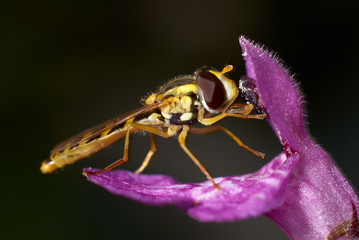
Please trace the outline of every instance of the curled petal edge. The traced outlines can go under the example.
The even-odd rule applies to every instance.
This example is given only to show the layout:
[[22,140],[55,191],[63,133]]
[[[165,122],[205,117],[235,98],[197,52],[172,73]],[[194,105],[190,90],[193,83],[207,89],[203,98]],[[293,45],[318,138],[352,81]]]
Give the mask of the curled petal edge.
[[[278,207],[283,201],[287,182],[292,169],[299,160],[299,156],[295,154],[288,158],[283,152],[257,172],[241,176],[237,176],[214,178],[221,188],[221,190],[217,190],[210,181],[199,183],[194,183],[180,184],[170,176],[160,175],[150,175],[142,174],[138,175],[128,171],[122,170],[118,170],[95,175],[87,175],[88,180],[106,189],[114,194],[129,198],[150,205],[159,205],[172,204],[186,211],[189,215],[198,220],[208,222],[208,221],[221,222],[245,219],[262,215],[274,208]],[[90,169],[84,169],[84,172],[90,172],[96,170]]]

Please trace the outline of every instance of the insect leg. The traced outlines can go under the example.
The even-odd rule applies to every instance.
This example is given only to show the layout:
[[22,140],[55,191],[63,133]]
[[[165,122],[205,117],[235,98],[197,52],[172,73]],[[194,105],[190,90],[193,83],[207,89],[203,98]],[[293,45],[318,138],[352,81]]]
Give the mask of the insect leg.
[[207,178],[207,179],[211,181],[215,188],[216,187],[217,189],[221,189],[217,183],[215,183],[215,182],[210,174],[203,164],[197,159],[187,147],[185,142],[187,135],[187,134],[189,131],[189,127],[185,125],[178,138],[179,143],[181,147],[187,154],[192,160],[199,168],[202,172]]
[[213,117],[209,118],[204,118],[204,109],[201,109],[198,113],[198,121],[204,125],[208,126],[213,124],[221,120],[226,117],[232,117],[248,119],[264,119],[268,116],[265,114],[261,114],[249,115],[253,108],[253,104],[248,104],[244,106],[243,105],[243,109],[240,109],[232,110],[228,112],[221,113]]
[[119,166],[128,161],[129,141],[131,130],[137,129],[138,130],[147,132],[158,135],[165,138],[171,137],[167,133],[161,130],[151,126],[135,123],[131,122],[127,122],[128,126],[126,134],[123,158],[111,164],[105,168],[99,171],[95,172],[88,172],[84,175],[88,174],[95,175],[93,174],[98,174],[109,171]]
[[126,133],[124,149],[124,153],[122,159],[120,159],[111,164],[103,169],[99,171],[93,172],[87,172],[83,174],[85,175],[93,175],[98,174],[109,171],[123,164],[128,161],[129,142],[130,132],[131,128],[129,127],[128,126]]
[[146,156],[146,157],[141,165],[135,172],[137,174],[139,174],[143,172],[148,165],[152,157],[157,150],[157,148],[155,138],[153,134],[150,134],[150,138],[151,146],[149,151]]
[[265,155],[265,154],[255,150],[249,147],[242,142],[238,137],[234,135],[231,131],[224,127],[219,125],[215,125],[217,126],[211,126],[203,128],[192,128],[189,130],[191,133],[200,134],[205,134],[214,132],[219,131],[223,131],[229,135],[234,141],[236,141],[239,146],[242,147],[250,152],[255,155],[264,159]]

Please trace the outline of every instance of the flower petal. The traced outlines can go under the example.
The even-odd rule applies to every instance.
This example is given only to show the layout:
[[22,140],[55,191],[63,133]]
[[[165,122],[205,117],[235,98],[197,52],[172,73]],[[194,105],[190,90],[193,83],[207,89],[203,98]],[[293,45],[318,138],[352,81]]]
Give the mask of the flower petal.
[[308,138],[305,128],[301,103],[302,101],[300,94],[293,80],[289,74],[288,71],[283,65],[280,60],[276,58],[274,52],[269,52],[262,47],[252,42],[244,37],[240,37],[240,41],[246,65],[247,75],[255,80],[262,102],[265,107],[269,117],[269,121],[282,143],[286,140],[293,150],[297,151],[302,142]]
[[[280,154],[268,164],[258,171],[254,173],[242,176],[238,176],[217,178],[214,180],[220,185],[221,190],[215,189],[210,181],[193,184],[180,184],[170,177],[161,175],[137,175],[127,171],[119,170],[104,173],[95,175],[87,175],[88,180],[103,187],[114,194],[127,197],[146,204],[155,205],[173,204],[185,210],[194,218],[201,221],[213,221],[217,222],[230,221],[263,215],[272,209],[277,207],[282,203],[285,192],[287,180],[291,171],[298,160],[298,156],[294,155],[287,159],[286,154]],[[95,170],[89,169],[83,170],[89,172]]]
[[[285,148],[288,147],[298,154],[300,159],[289,178],[285,199],[282,205],[268,213],[267,216],[276,222],[291,239],[337,239],[345,235],[346,239],[350,239],[354,236],[359,237],[359,221],[357,217],[359,202],[355,192],[327,153],[314,142],[305,128],[301,104],[301,96],[296,86],[285,67],[275,58],[273,53],[266,50],[241,36],[240,41],[246,63],[248,77],[255,79],[259,94],[269,116],[269,121]],[[289,157],[294,152],[286,151]]]
[[[306,149],[300,151],[300,159],[289,179],[284,204],[278,208],[268,213],[267,216],[278,224],[291,239],[323,239],[334,229],[339,225],[351,220],[358,225],[358,219],[352,219],[353,214],[358,210],[359,204],[358,198],[351,186],[339,170],[332,161],[329,155],[317,145],[313,143],[312,145],[308,145]],[[359,229],[355,229],[347,233],[352,235],[359,234]],[[345,229],[350,226],[344,226]],[[297,228],[300,224],[300,229]]]

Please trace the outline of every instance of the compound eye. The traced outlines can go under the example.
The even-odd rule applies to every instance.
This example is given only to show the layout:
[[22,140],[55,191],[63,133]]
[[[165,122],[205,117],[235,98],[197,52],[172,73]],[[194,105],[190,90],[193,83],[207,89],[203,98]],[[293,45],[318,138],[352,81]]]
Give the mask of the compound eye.
[[204,100],[208,107],[214,110],[218,109],[223,106],[226,101],[226,94],[224,86],[222,82],[215,75],[210,72],[206,71],[202,71],[197,74],[196,80],[203,94]]

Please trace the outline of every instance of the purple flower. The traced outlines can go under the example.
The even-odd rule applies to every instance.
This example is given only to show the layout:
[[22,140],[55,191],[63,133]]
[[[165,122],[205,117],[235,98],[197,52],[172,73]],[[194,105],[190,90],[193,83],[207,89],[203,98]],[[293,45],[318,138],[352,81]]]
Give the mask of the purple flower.
[[[199,221],[212,221],[219,222],[239,220],[265,215],[277,223],[291,239],[352,239],[359,238],[359,222],[357,213],[359,205],[358,199],[353,189],[335,165],[328,154],[315,143],[309,134],[304,121],[301,95],[289,73],[273,53],[241,36],[240,40],[246,65],[247,75],[255,80],[261,100],[268,113],[268,120],[284,148],[284,152],[279,155],[257,172],[248,175],[215,178],[222,190],[215,189],[210,181],[194,184],[181,184],[169,176],[159,175],[137,175],[127,171],[118,170],[96,175],[87,175],[88,180],[103,187],[115,194],[127,197],[146,204],[155,205],[174,204]],[[89,168],[84,171],[94,171]]]

